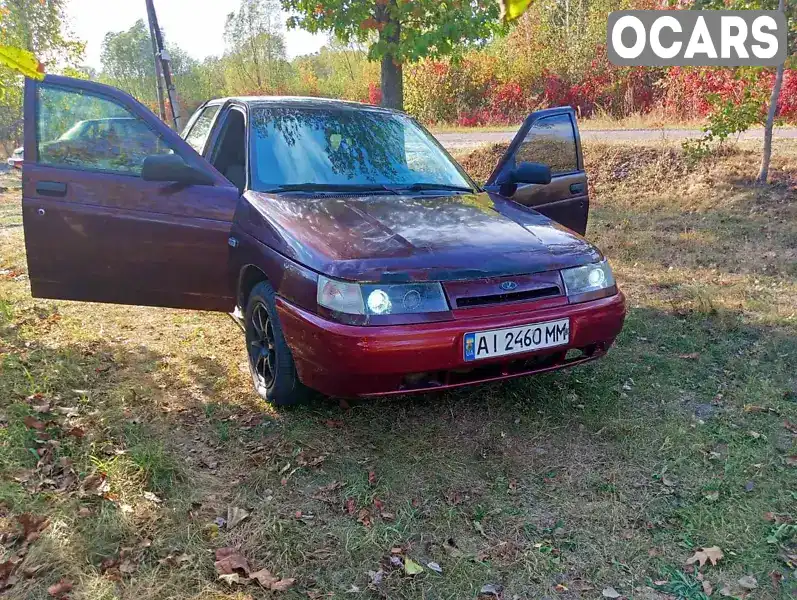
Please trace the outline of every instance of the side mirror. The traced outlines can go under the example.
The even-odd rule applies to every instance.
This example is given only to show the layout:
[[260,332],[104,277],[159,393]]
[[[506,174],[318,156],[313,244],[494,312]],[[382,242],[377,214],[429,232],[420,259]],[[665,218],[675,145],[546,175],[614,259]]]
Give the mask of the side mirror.
[[141,176],[143,180],[178,183],[186,185],[213,185],[214,179],[205,172],[189,165],[177,154],[149,155],[143,161]]
[[509,174],[510,182],[517,184],[541,184],[546,185],[551,182],[551,171],[550,167],[544,164],[531,162],[522,162],[514,169]]
[[551,171],[549,166],[540,163],[526,162],[522,162],[508,173],[505,179],[501,182],[499,192],[502,196],[511,197],[517,190],[518,184],[537,184],[546,185],[551,182]]

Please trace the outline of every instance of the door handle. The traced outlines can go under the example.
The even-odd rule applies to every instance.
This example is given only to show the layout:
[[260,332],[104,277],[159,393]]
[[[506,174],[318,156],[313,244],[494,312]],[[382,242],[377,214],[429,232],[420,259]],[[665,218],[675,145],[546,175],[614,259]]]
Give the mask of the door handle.
[[583,194],[586,189],[586,184],[582,182],[580,183],[575,183],[571,184],[569,189],[571,194]]
[[61,182],[45,181],[39,181],[36,186],[36,192],[41,195],[47,196],[60,197],[66,196],[67,190],[67,185]]

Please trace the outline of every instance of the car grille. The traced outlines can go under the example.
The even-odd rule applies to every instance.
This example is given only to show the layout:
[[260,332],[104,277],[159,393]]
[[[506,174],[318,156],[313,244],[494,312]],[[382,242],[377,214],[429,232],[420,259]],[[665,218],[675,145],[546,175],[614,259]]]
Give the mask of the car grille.
[[[556,271],[517,276],[488,278],[478,280],[447,282],[444,286],[452,306],[456,308],[470,308],[488,305],[496,305],[523,302],[530,302],[563,296],[563,287],[560,274]],[[508,284],[511,289],[506,289]]]
[[559,296],[561,292],[558,286],[551,286],[541,288],[518,292],[496,294],[492,295],[457,298],[457,307],[468,307],[492,304],[523,301],[534,300],[543,298]]

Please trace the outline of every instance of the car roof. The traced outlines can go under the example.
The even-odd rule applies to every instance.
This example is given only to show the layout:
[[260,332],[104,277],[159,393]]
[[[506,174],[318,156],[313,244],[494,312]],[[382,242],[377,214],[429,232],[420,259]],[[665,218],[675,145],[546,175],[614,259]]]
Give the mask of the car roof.
[[294,96],[237,96],[211,100],[206,103],[210,105],[216,105],[228,102],[235,102],[251,106],[292,107],[297,108],[320,109],[327,108],[331,109],[364,110],[389,114],[392,113],[405,114],[400,111],[358,102],[326,98]]

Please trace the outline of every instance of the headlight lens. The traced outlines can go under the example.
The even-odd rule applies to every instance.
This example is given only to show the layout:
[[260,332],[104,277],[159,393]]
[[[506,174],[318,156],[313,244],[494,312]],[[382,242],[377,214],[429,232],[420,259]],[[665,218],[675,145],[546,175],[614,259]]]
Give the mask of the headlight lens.
[[338,281],[319,275],[317,300],[319,305],[337,312],[356,315],[376,315],[424,313],[449,311],[449,306],[440,282],[404,284],[360,284]]
[[568,297],[572,297],[608,289],[615,287],[616,283],[611,268],[606,260],[584,266],[567,269],[561,271],[562,276]]

